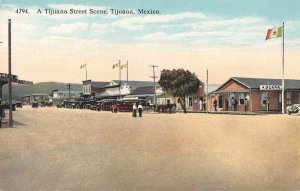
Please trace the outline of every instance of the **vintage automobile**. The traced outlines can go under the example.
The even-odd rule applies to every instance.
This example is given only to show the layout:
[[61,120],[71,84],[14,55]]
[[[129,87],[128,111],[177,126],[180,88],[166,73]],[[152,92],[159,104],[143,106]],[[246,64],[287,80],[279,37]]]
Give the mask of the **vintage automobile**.
[[286,111],[287,109],[287,114],[290,115],[292,113],[300,113],[300,104],[293,104],[295,105],[287,106]]
[[145,109],[146,103],[147,102],[143,99],[131,99],[127,98],[129,99],[121,99],[117,100],[116,104],[115,104],[111,106],[111,110],[113,113],[122,112],[132,112],[133,108],[133,104],[136,103],[138,105],[140,102]]
[[[5,102],[1,104],[3,109],[5,109],[9,110],[10,109],[9,102]],[[15,111],[16,109],[16,104],[14,103],[12,103],[12,111]]]
[[61,103],[57,104],[57,108],[68,108],[69,106],[69,101],[67,100],[65,100]]
[[93,110],[93,109],[96,104],[96,100],[88,100],[86,104],[84,105],[84,109],[88,109]]
[[104,99],[100,101],[97,101],[96,108],[97,111],[111,111],[112,104],[113,106],[116,102],[116,99]]
[[45,107],[46,106],[46,102],[45,101],[41,101],[40,103],[41,107]]
[[22,102],[18,101],[17,101],[13,103],[17,106],[16,107],[22,108]]
[[39,104],[38,102],[32,102],[32,108],[38,108]]

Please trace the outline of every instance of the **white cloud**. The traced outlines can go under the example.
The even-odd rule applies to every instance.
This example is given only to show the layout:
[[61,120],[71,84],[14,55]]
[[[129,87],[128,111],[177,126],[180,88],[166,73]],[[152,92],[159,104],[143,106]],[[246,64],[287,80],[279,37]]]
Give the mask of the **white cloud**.
[[198,12],[194,13],[190,12],[187,12],[183,13],[174,14],[164,15],[150,15],[142,17],[138,16],[140,17],[134,16],[136,17],[129,17],[115,21],[112,25],[115,26],[132,30],[136,30],[141,29],[145,26],[144,25],[156,23],[166,23],[170,22],[175,21],[186,19],[197,19],[197,20],[201,19],[205,19],[207,17],[202,13]]
[[32,32],[36,30],[36,26],[31,24],[19,23],[14,23],[16,24],[12,25],[13,30],[25,32]]
[[238,18],[223,20],[213,20],[215,19],[210,20],[206,20],[198,23],[192,24],[192,28],[195,29],[205,29],[203,28],[209,29],[223,27],[241,27],[245,26],[261,24],[264,21],[260,18],[254,17],[244,17],[242,18]]
[[[202,42],[214,44],[230,44],[234,45],[241,44],[251,44],[257,42],[260,38],[264,40],[264,34],[266,30],[265,24],[261,18],[253,17],[248,17],[228,19],[222,20],[223,19],[207,18],[207,16],[204,20],[195,22],[191,21],[189,24],[185,23],[183,29],[184,27],[184,32],[170,33],[163,32],[163,31],[145,35],[142,38],[143,40],[148,41],[178,42],[181,43],[186,40],[190,44],[194,44],[194,42]],[[181,26],[179,23],[178,25],[180,28]],[[165,26],[161,29],[167,28]]]
[[75,32],[76,31],[82,30],[86,30],[88,29],[88,25],[87,23],[77,22],[79,23],[66,24],[62,24],[58,26],[54,26],[50,28],[50,30],[52,33],[61,34],[71,34]]
[[156,32],[158,33],[148,34],[150,35],[146,35],[141,39],[146,40],[151,40],[149,41],[154,40],[161,40],[166,38],[167,37],[166,33],[162,32]]
[[101,23],[103,24],[97,23],[92,23],[91,28],[91,29],[98,30],[108,30],[110,27],[110,25],[108,24]]

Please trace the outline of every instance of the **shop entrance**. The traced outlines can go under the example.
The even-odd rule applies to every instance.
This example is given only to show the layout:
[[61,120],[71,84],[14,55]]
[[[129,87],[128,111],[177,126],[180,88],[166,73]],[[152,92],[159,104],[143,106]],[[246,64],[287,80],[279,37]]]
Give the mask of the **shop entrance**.
[[278,94],[278,111],[282,111],[282,94],[280,91]]
[[223,108],[223,96],[221,95],[219,95],[219,102],[218,100],[219,104],[219,108]]

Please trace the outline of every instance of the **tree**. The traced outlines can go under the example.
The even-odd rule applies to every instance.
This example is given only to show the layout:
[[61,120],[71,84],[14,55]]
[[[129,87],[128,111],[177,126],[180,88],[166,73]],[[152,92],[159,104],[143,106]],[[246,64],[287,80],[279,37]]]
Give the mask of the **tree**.
[[159,84],[162,88],[164,92],[173,96],[173,97],[177,97],[179,98],[179,102],[184,111],[185,114],[186,112],[186,96],[189,95],[196,93],[198,90],[201,82],[200,81],[195,74],[187,70],[181,69],[166,70],[164,69],[161,73],[160,79],[158,82]]

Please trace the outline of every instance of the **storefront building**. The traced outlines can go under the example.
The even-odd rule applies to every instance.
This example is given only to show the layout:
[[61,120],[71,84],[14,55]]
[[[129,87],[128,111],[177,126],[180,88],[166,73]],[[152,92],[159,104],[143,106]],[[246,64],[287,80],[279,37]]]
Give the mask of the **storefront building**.
[[[252,78],[232,77],[219,88],[215,91],[210,94],[209,107],[209,111],[233,111],[258,112],[262,111],[266,112],[281,112],[282,106],[282,92],[281,79],[274,79]],[[285,79],[285,94],[284,99],[285,107],[293,104],[300,103],[300,80],[295,80]]]

